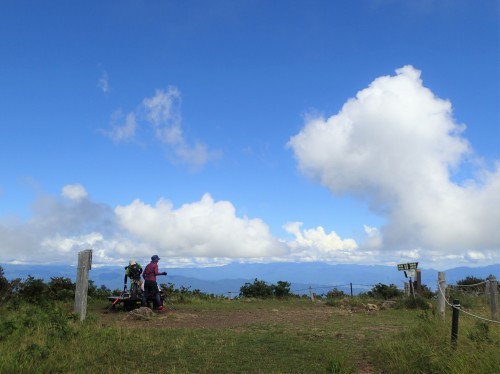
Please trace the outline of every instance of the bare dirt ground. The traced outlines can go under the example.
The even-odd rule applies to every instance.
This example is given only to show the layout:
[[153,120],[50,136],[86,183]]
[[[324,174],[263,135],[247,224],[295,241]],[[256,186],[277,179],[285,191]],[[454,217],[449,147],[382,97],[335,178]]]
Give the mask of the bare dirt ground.
[[311,322],[328,319],[334,313],[334,309],[324,306],[314,306],[310,308],[282,308],[272,309],[266,308],[249,310],[245,309],[223,310],[196,310],[179,308],[175,309],[169,308],[165,313],[155,313],[152,317],[143,319],[132,316],[137,310],[131,313],[118,309],[117,311],[101,312],[100,318],[104,325],[118,324],[125,327],[138,327],[153,326],[163,328],[228,328],[249,325],[255,323],[275,323],[298,324],[304,325],[307,321]]
[[[254,324],[278,324],[300,329],[309,326],[313,332],[317,325],[332,318],[339,319],[347,318],[354,313],[371,314],[364,310],[355,310],[335,308],[319,303],[315,303],[308,307],[301,306],[297,307],[292,306],[272,308],[267,307],[247,308],[209,309],[197,310],[192,308],[181,306],[174,309],[169,307],[165,313],[151,313],[151,309],[143,308],[128,312],[121,307],[114,311],[101,311],[99,317],[104,326],[114,325],[127,328],[146,328],[150,327],[169,329],[181,328],[210,329],[245,329],[250,327]],[[358,373],[364,374],[374,372],[371,364],[362,356],[356,361]],[[364,332],[360,331],[354,336],[361,343],[365,338]],[[335,337],[339,339],[346,339],[347,335],[342,332],[336,332]],[[136,317],[136,313],[141,314],[142,309],[146,315],[144,318]]]

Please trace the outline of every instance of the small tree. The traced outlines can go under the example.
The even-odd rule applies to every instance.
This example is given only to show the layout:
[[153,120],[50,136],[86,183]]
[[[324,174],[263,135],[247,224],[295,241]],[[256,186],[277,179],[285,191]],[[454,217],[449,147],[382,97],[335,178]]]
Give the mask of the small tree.
[[21,281],[18,286],[18,290],[17,295],[23,300],[30,302],[44,302],[48,293],[49,288],[42,279],[36,279],[32,276],[30,274],[25,281]]
[[337,289],[338,288],[333,288],[332,290],[328,291],[326,295],[327,299],[336,298],[344,297],[345,295],[346,294],[342,291]]
[[49,292],[51,299],[62,300],[66,300],[70,299],[74,297],[75,289],[76,285],[72,282],[70,278],[58,277],[51,277],[51,281],[48,284]]
[[247,283],[240,288],[240,292],[239,296],[245,297],[249,297],[264,298],[272,297],[273,293],[273,287],[268,285],[265,281],[260,281],[256,278],[253,284]]
[[373,287],[368,293],[368,296],[376,298],[382,298],[386,300],[398,297],[402,295],[403,293],[402,291],[398,289],[396,285],[392,284],[388,286],[384,284],[380,283],[379,283]]
[[464,285],[468,286],[470,285],[474,285],[485,282],[485,279],[479,278],[472,276],[467,276],[467,277],[461,280],[457,281],[457,285]]
[[11,290],[10,284],[8,280],[6,279],[4,275],[4,271],[2,267],[0,265],[0,300],[10,294]]
[[291,284],[288,282],[283,281],[279,281],[278,280],[277,285],[272,285],[272,288],[274,296],[280,298],[291,296],[290,290]]

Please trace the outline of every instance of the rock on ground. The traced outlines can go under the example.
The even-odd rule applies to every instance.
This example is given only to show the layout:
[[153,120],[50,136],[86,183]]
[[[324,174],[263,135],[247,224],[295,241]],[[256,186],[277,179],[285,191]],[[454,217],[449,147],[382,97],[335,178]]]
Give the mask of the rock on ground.
[[149,308],[145,307],[140,307],[140,308],[132,310],[125,316],[124,320],[130,319],[137,320],[148,320],[152,319],[155,315],[153,311]]

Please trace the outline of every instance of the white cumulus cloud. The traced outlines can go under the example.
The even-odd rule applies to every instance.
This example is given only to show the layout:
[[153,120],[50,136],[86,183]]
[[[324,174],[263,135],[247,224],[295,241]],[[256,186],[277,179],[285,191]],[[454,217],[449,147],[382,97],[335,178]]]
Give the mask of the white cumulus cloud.
[[339,113],[328,118],[309,117],[301,132],[291,138],[288,145],[293,151],[301,172],[320,183],[336,195],[349,194],[368,200],[372,210],[386,217],[387,222],[380,230],[380,248],[387,250],[419,250],[420,255],[433,259],[459,253],[462,259],[472,258],[470,250],[487,253],[500,251],[500,209],[492,209],[500,206],[500,174],[498,163],[493,171],[480,170],[476,179],[460,184],[453,181],[451,173],[474,154],[463,134],[466,127],[453,119],[451,102],[435,97],[432,91],[423,85],[419,71],[410,65],[397,70],[396,75],[376,78],[368,87],[346,102]]
[[267,225],[261,219],[252,219],[237,216],[233,205],[227,201],[214,201],[210,194],[205,194],[200,201],[182,205],[176,210],[171,203],[163,199],[158,201],[154,207],[137,200],[127,206],[119,206],[114,210],[122,226],[142,241],[149,243],[165,256],[172,257],[215,257],[248,258],[264,257],[283,254],[286,250],[281,243],[272,236]]

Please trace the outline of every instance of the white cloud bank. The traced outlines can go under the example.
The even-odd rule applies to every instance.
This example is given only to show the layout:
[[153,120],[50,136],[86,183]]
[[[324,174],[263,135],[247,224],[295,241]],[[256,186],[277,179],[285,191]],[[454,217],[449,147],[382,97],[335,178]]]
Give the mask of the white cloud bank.
[[[290,139],[288,145],[293,150],[301,172],[320,183],[336,195],[349,194],[368,200],[372,210],[386,217],[387,221],[378,234],[378,249],[386,253],[391,251],[403,258],[422,258],[429,263],[444,261],[498,260],[500,256],[500,180],[499,162],[494,171],[480,170],[477,179],[458,184],[452,181],[450,171],[459,167],[472,153],[469,143],[461,136],[466,127],[454,121],[451,102],[437,98],[428,88],[423,86],[419,71],[411,66],[406,66],[396,71],[397,75],[378,78],[344,105],[339,113],[329,118],[308,118],[302,131]],[[373,246],[373,236],[369,242]]]

